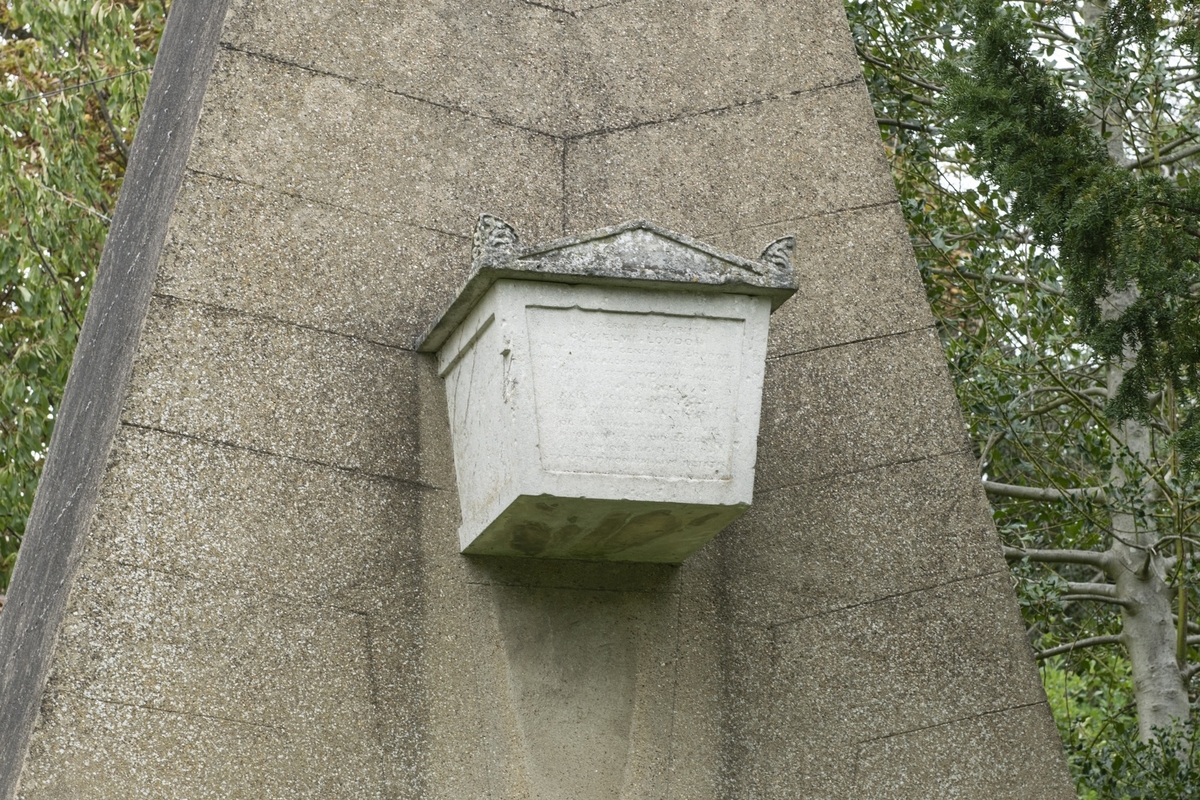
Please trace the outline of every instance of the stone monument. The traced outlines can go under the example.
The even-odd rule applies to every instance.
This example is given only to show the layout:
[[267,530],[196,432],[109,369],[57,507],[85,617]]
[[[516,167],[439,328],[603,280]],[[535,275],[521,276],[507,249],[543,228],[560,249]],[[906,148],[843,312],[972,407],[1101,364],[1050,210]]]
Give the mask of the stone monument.
[[[1073,798],[1065,761],[1029,650],[908,241],[841,5],[835,0],[175,0],[0,631],[0,798],[579,798]],[[483,211],[507,220],[528,242],[547,242],[643,219],[752,261],[764,243],[793,234],[797,293],[772,314],[765,354],[752,505],[680,564],[465,555],[445,385],[418,341],[468,282],[476,217]]]
[[445,381],[457,486],[463,520],[458,535],[463,554],[680,563],[743,513],[751,503],[769,314],[797,290],[790,260],[794,236],[771,243],[757,261],[718,252],[700,242],[640,220],[527,249],[517,247],[517,232],[493,215],[482,215],[474,233],[472,273],[454,302],[421,339],[419,350],[438,353],[438,373]]

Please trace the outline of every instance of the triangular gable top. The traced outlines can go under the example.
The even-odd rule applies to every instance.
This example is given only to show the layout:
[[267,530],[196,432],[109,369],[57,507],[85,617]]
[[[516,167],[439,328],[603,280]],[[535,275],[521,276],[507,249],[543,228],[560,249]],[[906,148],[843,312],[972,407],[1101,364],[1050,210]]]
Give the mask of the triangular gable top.
[[697,240],[642,219],[527,248],[520,248],[515,230],[494,216],[482,215],[476,228],[472,275],[451,305],[420,339],[418,350],[435,353],[498,279],[505,279],[759,295],[770,297],[773,311],[796,291],[797,285],[790,258],[794,240],[789,236],[769,244],[758,262],[721,252]]

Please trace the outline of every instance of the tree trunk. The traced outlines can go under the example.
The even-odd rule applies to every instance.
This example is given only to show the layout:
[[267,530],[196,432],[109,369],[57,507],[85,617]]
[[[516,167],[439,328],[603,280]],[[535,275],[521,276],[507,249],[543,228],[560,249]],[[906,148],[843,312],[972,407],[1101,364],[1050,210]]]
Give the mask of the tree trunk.
[[[1154,517],[1146,513],[1139,518],[1132,510],[1113,503],[1110,521],[1113,533],[1111,579],[1116,585],[1116,595],[1122,604],[1122,638],[1130,660],[1140,737],[1144,742],[1153,738],[1155,730],[1173,728],[1189,718],[1190,711],[1189,697],[1176,651],[1176,630],[1172,612],[1173,591],[1168,582],[1172,560],[1156,552],[1161,537]],[[1120,426],[1112,443],[1113,463],[1110,479],[1114,488],[1126,487],[1130,479],[1124,465],[1136,459],[1147,465],[1152,463],[1153,445],[1149,428],[1132,419]],[[1121,123],[1105,102],[1097,111],[1098,127],[1111,160],[1124,167],[1130,163],[1123,143]],[[1109,294],[1102,312],[1106,320],[1118,317],[1139,297],[1136,285]],[[1137,353],[1128,349],[1120,363],[1110,365],[1107,378],[1108,399],[1112,399]],[[1135,503],[1150,508],[1155,500],[1156,488],[1147,478],[1130,493]],[[1107,6],[1106,0],[1082,5],[1082,15],[1086,25],[1097,26]]]
[[[1111,519],[1114,540],[1110,549],[1115,562],[1110,576],[1116,585],[1116,597],[1125,603],[1122,607],[1123,639],[1131,663],[1140,737],[1144,742],[1154,737],[1154,728],[1165,729],[1175,727],[1188,718],[1190,710],[1188,694],[1176,655],[1176,630],[1172,615],[1173,591],[1167,580],[1174,560],[1157,553],[1160,537],[1153,515],[1145,514],[1140,519],[1130,510],[1114,504]],[[1125,487],[1131,479],[1125,466],[1135,459],[1150,465],[1153,445],[1150,430],[1138,421],[1130,420],[1122,425],[1114,442],[1111,481],[1114,488]],[[1130,287],[1110,295],[1104,311],[1106,317],[1119,315],[1137,298],[1137,288]],[[1127,352],[1122,363],[1111,365],[1108,375],[1109,397],[1114,396],[1134,354]],[[1156,487],[1147,479],[1130,493],[1148,507],[1155,501]]]

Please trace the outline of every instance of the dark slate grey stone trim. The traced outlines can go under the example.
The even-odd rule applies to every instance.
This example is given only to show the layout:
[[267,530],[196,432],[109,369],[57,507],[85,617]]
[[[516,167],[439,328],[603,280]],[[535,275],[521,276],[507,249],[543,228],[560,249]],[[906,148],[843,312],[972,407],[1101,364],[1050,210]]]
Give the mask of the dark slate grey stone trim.
[[96,281],[7,602],[0,619],[0,800],[10,800],[14,796],[39,708],[67,598],[78,567],[128,385],[133,357],[148,308],[154,279],[224,23],[228,0],[176,0],[172,5],[117,207],[99,266]]

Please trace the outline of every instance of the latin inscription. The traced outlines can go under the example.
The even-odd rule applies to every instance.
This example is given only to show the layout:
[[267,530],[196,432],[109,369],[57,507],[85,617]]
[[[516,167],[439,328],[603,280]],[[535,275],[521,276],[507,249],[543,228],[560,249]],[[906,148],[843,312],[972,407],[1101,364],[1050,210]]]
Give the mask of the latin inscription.
[[740,375],[744,321],[740,319],[531,306],[527,308],[537,420],[543,468],[557,472],[580,472],[703,480],[729,480]]

